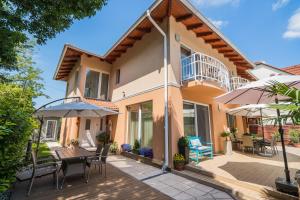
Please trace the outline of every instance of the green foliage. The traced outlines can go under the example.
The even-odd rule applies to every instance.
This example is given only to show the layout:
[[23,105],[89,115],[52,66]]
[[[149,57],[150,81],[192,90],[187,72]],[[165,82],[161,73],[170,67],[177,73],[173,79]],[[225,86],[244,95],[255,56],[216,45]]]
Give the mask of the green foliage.
[[281,141],[280,136],[280,134],[278,130],[274,132],[273,135],[278,143],[279,142]]
[[230,137],[231,133],[232,132],[227,131],[223,131],[225,132],[222,132],[220,136],[223,137]]
[[178,146],[181,147],[187,147],[189,142],[188,138],[186,136],[182,136],[184,137],[179,138],[178,142]]
[[134,141],[134,145],[132,151],[133,153],[138,154],[139,152],[140,147],[140,143],[137,139]]
[[[269,106],[273,108],[285,111],[289,111],[287,115],[282,115],[280,119],[281,120],[285,121],[289,119],[291,119],[292,120],[294,124],[300,124],[300,105],[299,107],[300,99],[300,90],[294,87],[289,86],[283,83],[275,82],[271,82],[271,84],[267,89],[273,96],[278,94],[279,95],[284,96],[288,99],[284,100],[287,104],[274,105],[273,104]],[[275,123],[278,123],[278,120],[275,120]]]
[[176,153],[173,158],[174,163],[185,162],[185,159],[183,155],[178,153]]
[[32,101],[33,95],[32,91],[15,84],[0,84],[0,170],[0,192],[5,191],[15,179],[15,174],[18,168],[22,165],[22,161],[24,157],[25,153],[26,146],[29,138],[34,128],[38,128],[36,122],[32,117],[32,113],[34,109]]
[[109,135],[105,132],[103,132],[99,134],[96,136],[98,142],[105,144],[107,144],[109,141]]
[[300,131],[296,129],[290,129],[289,132],[290,140],[295,144],[299,143],[300,141]]
[[113,153],[117,153],[118,149],[118,145],[116,141],[115,141],[111,144],[110,148],[110,152]]
[[31,34],[36,39],[38,44],[44,44],[47,39],[54,38],[56,34],[61,32],[70,27],[73,21],[82,19],[86,17],[90,17],[96,14],[96,11],[102,8],[102,6],[106,4],[107,0],[79,0],[73,1],[65,0],[55,1],[27,0],[2,0],[0,3],[0,68],[14,70],[16,65],[18,50],[19,47],[26,47],[26,43],[29,39]]

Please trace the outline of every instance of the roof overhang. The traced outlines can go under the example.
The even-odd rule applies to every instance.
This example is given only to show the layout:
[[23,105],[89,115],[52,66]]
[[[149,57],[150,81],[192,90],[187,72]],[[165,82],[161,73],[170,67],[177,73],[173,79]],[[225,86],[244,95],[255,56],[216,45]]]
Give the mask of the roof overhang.
[[100,56],[95,54],[81,49],[76,47],[69,44],[65,44],[60,57],[59,62],[58,64],[53,78],[56,80],[66,80],[69,74],[72,70],[74,66],[80,59],[83,54],[87,55],[89,57],[95,57],[101,60],[102,61],[104,61],[104,58]]

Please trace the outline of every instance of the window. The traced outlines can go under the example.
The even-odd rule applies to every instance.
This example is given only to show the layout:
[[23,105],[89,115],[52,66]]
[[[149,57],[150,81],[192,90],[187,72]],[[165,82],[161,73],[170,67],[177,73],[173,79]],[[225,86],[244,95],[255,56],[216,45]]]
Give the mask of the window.
[[141,145],[141,147],[152,147],[153,129],[152,104],[151,100],[150,102],[147,102],[131,106],[128,107],[129,114],[128,117],[128,136],[129,134],[128,140],[131,145],[133,145],[135,140],[139,141]]
[[55,137],[56,131],[57,121],[55,120],[47,120],[46,129],[46,138],[49,139],[54,139]]
[[197,136],[201,137],[201,140],[205,142],[211,142],[210,128],[209,113],[209,106],[205,105],[196,104],[192,103],[184,102],[183,105],[184,129],[184,134],[187,136]]
[[85,130],[90,130],[91,122],[91,120],[90,119],[86,119],[85,128]]
[[91,70],[87,70],[86,77],[85,87],[85,91],[84,96],[89,98],[93,98],[97,99],[106,100],[108,99],[108,93],[109,79],[109,75],[104,73],[102,73],[95,71]]
[[236,117],[234,115],[226,114],[227,122],[227,127],[231,129],[236,127]]
[[79,84],[78,81],[79,72],[77,70],[75,73],[74,85],[75,95],[77,93],[77,89]]
[[120,82],[120,69],[117,69],[116,74],[116,84],[119,84]]

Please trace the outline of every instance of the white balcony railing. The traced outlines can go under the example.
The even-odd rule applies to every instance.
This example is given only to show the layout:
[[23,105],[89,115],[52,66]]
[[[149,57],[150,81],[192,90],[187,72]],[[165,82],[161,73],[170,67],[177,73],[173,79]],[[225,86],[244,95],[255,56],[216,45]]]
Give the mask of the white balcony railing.
[[218,82],[220,86],[226,88],[227,90],[231,90],[230,80],[230,76],[229,72],[227,68],[222,62],[217,59],[207,55],[200,53],[195,53],[190,56],[182,59],[181,61],[182,67],[182,83],[183,81],[194,80],[210,80]]
[[246,79],[241,77],[232,77],[230,81],[231,81],[231,89],[234,90],[245,85],[246,84],[250,82]]

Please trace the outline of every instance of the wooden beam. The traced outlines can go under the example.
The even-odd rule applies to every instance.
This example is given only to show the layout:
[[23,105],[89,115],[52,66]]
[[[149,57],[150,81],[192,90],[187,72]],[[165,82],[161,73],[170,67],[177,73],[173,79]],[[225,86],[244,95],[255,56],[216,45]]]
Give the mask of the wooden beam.
[[221,49],[217,51],[220,53],[228,53],[233,52],[235,51],[230,49],[226,49],[224,50]]
[[238,57],[240,55],[236,54],[231,54],[233,53],[229,54],[224,54],[225,57]]
[[150,33],[151,32],[151,28],[139,28],[139,26],[136,30],[143,33]]
[[132,47],[133,47],[133,44],[121,44],[122,47],[129,47],[127,48]]
[[179,22],[186,20],[194,16],[192,15],[194,14],[185,14],[187,15],[183,15],[176,18],[176,21]]
[[167,14],[169,18],[172,14],[172,10],[173,4],[172,5],[173,0],[169,0],[168,3],[168,13]]
[[230,61],[243,61],[243,59],[241,58],[229,58]]
[[219,44],[217,45],[212,45],[212,48],[216,48],[214,49],[226,47],[228,46],[225,44]]
[[77,60],[78,59],[74,59],[68,58],[70,59],[63,59],[63,62],[76,62]]
[[124,53],[127,51],[125,50],[114,50],[115,52]]
[[203,23],[194,23],[196,24],[192,24],[187,26],[187,30],[191,30],[202,27],[203,25]]
[[207,32],[202,32],[196,33],[196,35],[197,37],[208,36],[213,34],[213,32],[209,32],[211,31]]
[[126,38],[133,40],[141,40],[143,38],[141,37],[133,36],[129,36]]
[[221,41],[221,39],[217,38],[213,39],[208,39],[204,41],[207,43],[213,43]]

